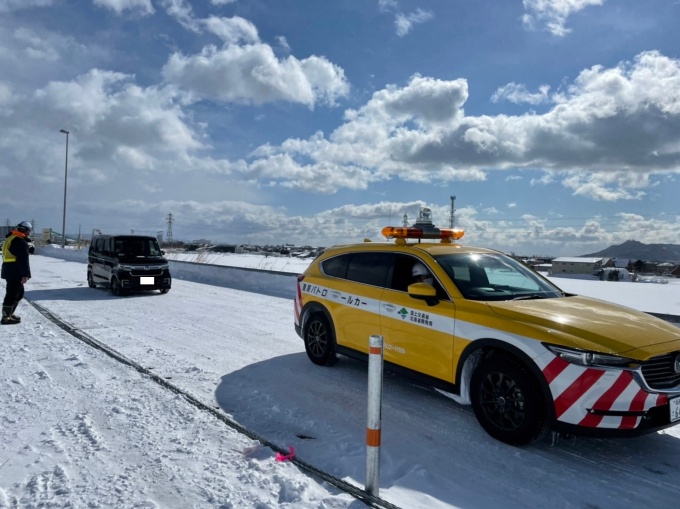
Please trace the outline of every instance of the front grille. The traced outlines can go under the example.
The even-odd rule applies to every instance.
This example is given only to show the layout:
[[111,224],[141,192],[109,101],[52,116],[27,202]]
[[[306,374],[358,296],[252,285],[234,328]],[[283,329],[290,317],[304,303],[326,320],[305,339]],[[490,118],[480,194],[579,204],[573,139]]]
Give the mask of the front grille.
[[674,388],[680,384],[680,373],[675,371],[675,363],[680,352],[674,352],[664,355],[655,357],[643,363],[641,368],[644,377],[649,387],[657,390]]
[[134,269],[129,273],[133,276],[141,277],[144,276],[161,276],[163,272],[160,268],[151,266],[149,270],[138,269]]

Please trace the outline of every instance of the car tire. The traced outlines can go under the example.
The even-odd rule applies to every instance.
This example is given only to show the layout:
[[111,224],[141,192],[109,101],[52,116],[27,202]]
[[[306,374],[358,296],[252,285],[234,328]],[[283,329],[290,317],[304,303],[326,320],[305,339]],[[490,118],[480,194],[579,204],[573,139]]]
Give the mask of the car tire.
[[537,382],[527,368],[518,360],[509,356],[495,354],[480,363],[472,375],[470,390],[471,401],[474,412],[480,424],[489,435],[505,443],[515,446],[525,445],[535,441],[547,430],[547,415],[545,403]]
[[111,293],[115,296],[121,296],[125,294],[125,293],[117,277],[114,276],[111,280]]
[[327,319],[321,314],[317,313],[309,317],[305,326],[303,335],[306,353],[310,360],[315,364],[323,366],[333,366],[337,361],[337,357],[335,351],[335,342],[332,329]]
[[88,287],[92,288],[96,288],[97,285],[94,283],[92,273],[91,271],[88,271],[87,276]]
[[160,293],[162,294],[166,294],[171,290],[168,288],[162,288],[164,289],[160,289]]

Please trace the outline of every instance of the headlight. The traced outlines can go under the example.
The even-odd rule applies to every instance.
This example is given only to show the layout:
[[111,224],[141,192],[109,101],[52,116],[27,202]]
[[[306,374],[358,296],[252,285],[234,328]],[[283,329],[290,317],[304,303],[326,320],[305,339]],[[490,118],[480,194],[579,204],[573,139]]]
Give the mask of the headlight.
[[165,264],[160,266],[160,270],[168,270],[169,268],[169,264]]
[[133,267],[132,266],[119,264],[118,267],[119,270],[128,271],[132,271],[133,269]]
[[615,355],[604,354],[596,352],[546,344],[543,345],[556,355],[568,362],[582,366],[599,366],[612,367],[610,366],[626,367],[639,361],[632,359]]

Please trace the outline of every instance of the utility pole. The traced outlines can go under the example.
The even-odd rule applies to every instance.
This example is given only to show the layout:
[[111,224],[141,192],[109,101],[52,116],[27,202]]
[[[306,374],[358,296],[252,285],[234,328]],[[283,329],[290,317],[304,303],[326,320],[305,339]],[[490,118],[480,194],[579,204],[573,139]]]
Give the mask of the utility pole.
[[62,129],[61,128],[60,133],[66,134],[65,164],[64,194],[63,214],[62,227],[62,241],[61,246],[63,250],[65,248],[66,240],[66,235],[65,231],[66,227],[65,223],[66,211],[67,185],[67,179],[68,157],[68,149],[69,131]]
[[455,224],[455,205],[454,207],[456,196],[451,195],[453,196],[450,196],[451,201],[451,205],[449,222],[449,226],[450,228],[454,228]]
[[167,219],[166,217],[166,221],[168,225],[166,236],[166,240],[169,244],[171,247],[173,243],[172,225],[174,221],[172,213],[169,213]]

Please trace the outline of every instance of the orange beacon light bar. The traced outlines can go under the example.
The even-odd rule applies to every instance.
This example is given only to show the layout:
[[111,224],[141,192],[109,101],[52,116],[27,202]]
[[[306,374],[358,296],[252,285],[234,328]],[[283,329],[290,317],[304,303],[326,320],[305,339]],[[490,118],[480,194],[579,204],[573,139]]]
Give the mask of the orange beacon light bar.
[[409,227],[389,227],[389,226],[382,229],[382,235],[388,238],[409,239],[440,239],[444,242],[461,239],[465,233],[461,230],[445,228],[440,229],[434,228],[429,231],[425,231],[421,228]]

